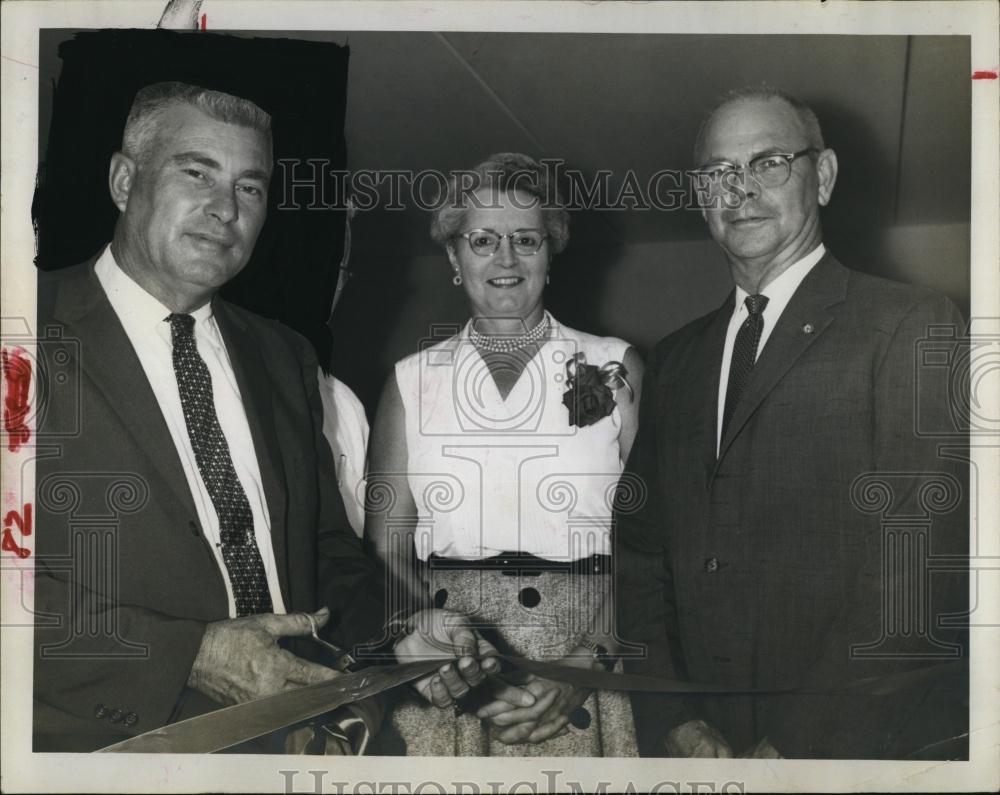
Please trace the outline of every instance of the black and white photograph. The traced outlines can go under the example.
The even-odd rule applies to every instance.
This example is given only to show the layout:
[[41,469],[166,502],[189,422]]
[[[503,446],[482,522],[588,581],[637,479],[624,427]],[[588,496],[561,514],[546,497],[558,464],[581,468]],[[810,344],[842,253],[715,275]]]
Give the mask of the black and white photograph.
[[996,484],[1000,478],[1000,9],[990,2],[419,2],[147,0],[140,2],[12,2],[3,4],[2,331],[2,782],[4,792],[508,792],[995,791],[999,786],[1000,540]]

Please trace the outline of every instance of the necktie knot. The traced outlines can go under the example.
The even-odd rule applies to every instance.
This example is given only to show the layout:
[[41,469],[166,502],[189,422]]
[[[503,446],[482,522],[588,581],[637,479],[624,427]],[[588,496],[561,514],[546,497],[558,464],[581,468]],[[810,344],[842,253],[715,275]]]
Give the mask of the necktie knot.
[[758,294],[754,295],[748,295],[745,300],[745,304],[750,315],[760,315],[764,310],[769,300],[768,297],[762,294]]
[[171,327],[172,337],[174,339],[180,336],[192,337],[195,324],[195,319],[192,315],[172,313],[166,318]]

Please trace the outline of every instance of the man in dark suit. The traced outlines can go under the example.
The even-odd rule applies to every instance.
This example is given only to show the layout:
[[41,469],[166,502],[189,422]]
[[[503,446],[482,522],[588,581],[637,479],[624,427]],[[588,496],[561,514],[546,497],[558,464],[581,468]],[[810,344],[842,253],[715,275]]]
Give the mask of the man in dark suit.
[[[837,174],[837,155],[825,147],[817,119],[807,105],[767,87],[734,91],[709,115],[696,142],[696,163],[710,205],[703,211],[711,234],[726,254],[736,288],[724,305],[659,342],[645,380],[639,431],[626,471],[644,480],[649,496],[642,509],[617,515],[619,637],[646,645],[646,656],[626,663],[630,670],[765,693],[685,699],[643,697],[634,701],[642,753],[650,756],[897,757],[967,730],[967,696],[958,677],[931,679],[907,690],[885,676],[964,656],[957,632],[938,622],[950,612],[960,622],[967,605],[963,572],[929,573],[928,560],[953,556],[959,569],[967,549],[967,463],[939,452],[939,439],[918,432],[917,413],[935,428],[955,427],[946,383],[917,368],[918,343],[938,329],[960,338],[965,326],[956,308],[942,295],[847,270],[823,246],[818,212],[831,198]],[[867,676],[892,687],[891,695],[836,691]],[[773,693],[796,688],[812,690],[810,695]]]
[[[35,587],[34,749],[38,751],[91,750],[202,712],[337,677],[310,636],[315,625],[344,650],[383,635],[382,586],[345,516],[325,439],[315,356],[305,340],[290,330],[218,299],[216,291],[245,267],[265,218],[272,161],[269,115],[246,99],[179,83],[159,83],[138,92],[125,128],[122,150],[112,156],[109,181],[112,200],[121,212],[111,244],[92,261],[40,279],[38,321],[53,361],[64,362],[69,384],[54,390],[39,420],[39,439],[54,438],[59,428],[77,429],[59,438],[57,455],[39,458],[37,473],[38,542]],[[482,678],[470,629],[439,617],[430,638],[414,634],[400,643],[408,657],[431,655],[451,647],[466,654],[458,674],[452,665],[423,686],[442,705]],[[365,701],[328,717],[328,752],[348,753],[378,727],[378,706]],[[301,748],[301,733],[287,747]]]

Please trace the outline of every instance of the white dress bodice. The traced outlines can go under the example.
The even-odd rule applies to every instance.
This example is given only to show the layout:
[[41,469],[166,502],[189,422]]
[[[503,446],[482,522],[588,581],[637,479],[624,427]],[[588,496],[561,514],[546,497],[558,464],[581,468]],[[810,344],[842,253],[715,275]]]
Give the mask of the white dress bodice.
[[[404,406],[408,459],[407,478],[418,512],[415,541],[418,556],[426,561],[430,554],[474,560],[512,550],[552,560],[574,560],[594,554],[610,554],[610,529],[613,495],[623,468],[619,446],[621,419],[617,405],[610,415],[584,428],[569,425],[569,413],[563,402],[567,377],[566,362],[581,351],[592,366],[622,361],[629,344],[619,339],[596,337],[563,326],[550,317],[549,337],[530,361],[506,399],[502,399],[490,371],[469,338],[469,324],[459,333],[438,343],[428,342],[419,352],[398,362],[394,371]],[[615,392],[615,401],[630,400],[626,389]]]

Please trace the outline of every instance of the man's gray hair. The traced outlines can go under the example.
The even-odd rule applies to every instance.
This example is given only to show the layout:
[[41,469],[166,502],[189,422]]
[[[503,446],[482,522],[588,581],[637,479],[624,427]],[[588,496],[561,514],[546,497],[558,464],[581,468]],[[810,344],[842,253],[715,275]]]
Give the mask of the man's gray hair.
[[746,86],[728,91],[721,95],[703,119],[695,141],[694,154],[696,165],[700,165],[706,131],[713,116],[722,108],[731,103],[744,100],[781,100],[788,104],[795,112],[806,138],[807,145],[820,151],[826,148],[818,118],[809,105],[796,97],[768,83]]
[[141,164],[149,156],[163,112],[172,107],[185,104],[196,108],[217,121],[250,128],[261,132],[271,145],[271,119],[269,114],[249,100],[221,92],[181,82],[172,81],[152,84],[139,90],[133,101],[123,134],[122,151]]

